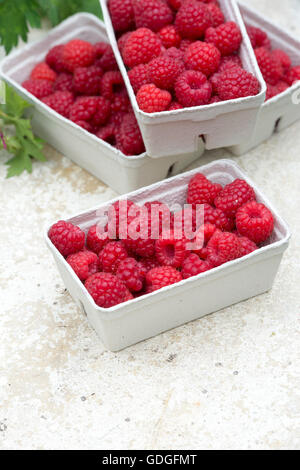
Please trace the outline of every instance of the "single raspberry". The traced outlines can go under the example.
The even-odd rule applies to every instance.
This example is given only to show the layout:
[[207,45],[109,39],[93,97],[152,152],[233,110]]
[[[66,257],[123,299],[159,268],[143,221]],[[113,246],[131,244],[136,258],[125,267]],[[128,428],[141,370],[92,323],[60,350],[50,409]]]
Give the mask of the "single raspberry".
[[30,79],[23,82],[22,85],[26,90],[36,97],[36,98],[41,99],[53,93],[53,83],[48,80],[35,80]]
[[181,7],[182,3],[182,0],[167,0],[169,5],[175,10],[177,10]]
[[54,245],[63,256],[66,257],[79,251],[83,250],[85,241],[85,234],[79,227],[75,226],[71,223],[67,222],[61,220],[55,224],[51,227],[48,234],[49,238]]
[[212,205],[214,201],[217,196],[222,190],[222,186],[219,184],[215,184],[210,181],[202,174],[198,173],[190,180],[188,186],[187,203],[191,204],[195,207],[198,204],[202,204],[206,203]]
[[260,47],[264,47],[268,49],[271,49],[271,42],[266,32],[263,31],[259,28],[252,26],[247,26],[247,32],[249,36],[252,46],[255,49]]
[[220,52],[222,56],[230,55],[238,51],[242,40],[242,36],[240,30],[238,26],[235,22],[227,22],[222,24],[216,28],[207,28],[205,35],[205,40],[206,42],[214,44]]
[[157,260],[159,261],[161,265],[172,266],[177,268],[181,267],[183,262],[187,255],[187,240],[183,238],[178,238],[175,232],[166,235],[162,234],[162,237],[155,242],[155,251]]
[[64,45],[58,45],[51,48],[46,57],[46,63],[54,70],[59,73],[62,72],[66,71],[65,66],[63,59],[62,53],[63,51]]
[[105,98],[101,97],[87,97],[83,96],[77,98],[73,105],[71,106],[69,118],[74,122],[81,121],[91,122],[92,125],[99,126],[103,125],[108,120],[110,113],[110,103]]
[[92,225],[88,231],[86,241],[87,248],[97,254],[99,254],[103,247],[107,244],[109,240],[108,235],[104,232],[100,226],[99,227],[96,225]]
[[72,268],[81,281],[85,281],[88,277],[94,274],[99,271],[99,261],[98,256],[94,253],[90,251],[85,250],[68,256],[67,258],[67,262]]
[[240,244],[241,249],[240,250],[240,257],[246,256],[247,255],[258,249],[257,245],[247,237],[238,236]]
[[180,35],[183,37],[191,39],[200,39],[204,37],[205,32],[212,24],[212,20],[210,12],[207,6],[201,2],[194,0],[186,0],[182,5],[176,14],[175,25]]
[[216,196],[214,203],[216,207],[220,209],[230,218],[234,218],[238,209],[244,204],[255,199],[256,198],[255,193],[252,187],[244,180],[240,179],[236,179],[231,183],[225,186],[221,192]]
[[211,97],[212,91],[212,87],[210,83],[207,79],[205,75],[197,71],[190,70],[181,74],[177,79],[175,85],[175,91],[176,97],[179,103],[186,107],[190,107],[203,105],[208,103]]
[[204,221],[205,223],[209,223],[214,225],[219,229],[223,231],[230,231],[232,230],[234,226],[234,222],[225,215],[222,211],[222,210],[215,208],[208,204],[204,204]]
[[168,109],[169,111],[173,111],[185,108],[181,104],[175,101],[172,101]]
[[116,274],[118,278],[122,280],[128,289],[132,292],[138,292],[143,289],[144,281],[144,277],[143,271],[138,262],[133,258],[128,257],[119,264]]
[[164,27],[158,32],[158,37],[159,37],[161,41],[163,46],[167,49],[171,48],[172,47],[179,47],[181,42],[181,37],[174,25],[168,25]]
[[273,58],[274,58],[281,63],[281,65],[285,73],[287,73],[291,67],[292,63],[291,64],[291,60],[287,53],[280,49],[274,49],[271,53]]
[[113,26],[116,32],[121,32],[126,31],[130,29],[134,26],[134,15],[133,4],[132,0],[109,0],[108,5],[109,10]]
[[109,273],[101,273],[103,272],[94,274],[87,279],[85,283],[85,287],[94,300],[97,305],[103,308],[109,308],[124,302],[128,300],[128,291],[124,283],[119,279],[115,276]]
[[192,249],[193,253],[196,253],[201,259],[206,260],[207,256],[207,244],[217,229],[218,228],[214,225],[210,223],[204,223],[200,228],[197,233],[193,242],[196,246],[196,247]]
[[237,212],[236,217],[236,225],[238,232],[242,235],[247,237],[255,243],[259,244],[267,240],[271,234],[274,228],[274,219],[272,214],[270,210],[263,204],[258,203],[254,201],[251,201],[242,206]]
[[171,47],[163,52],[162,55],[179,61],[183,63],[184,63],[184,52],[181,50],[174,47]]
[[137,102],[141,110],[147,113],[151,113],[165,111],[169,106],[172,100],[172,96],[168,91],[162,90],[158,88],[153,84],[149,84],[147,85],[143,85],[140,89],[137,94]]
[[160,40],[154,32],[149,29],[145,28],[139,28],[130,35],[125,44],[123,50],[123,58],[124,62],[127,66],[131,68],[137,65],[142,64],[148,63],[152,59],[160,55],[162,45]]
[[128,76],[131,83],[131,85],[135,93],[136,94],[142,86],[150,83],[148,73],[149,65],[147,64],[141,64],[134,67],[128,72]]
[[211,2],[207,4],[207,6],[211,16],[212,26],[212,27],[216,28],[217,27],[224,23],[225,23],[225,18],[223,13],[219,6],[215,3],[213,2]]
[[207,261],[215,267],[219,266],[225,263],[233,260],[239,258],[241,249],[239,239],[235,234],[227,232],[216,231],[209,241],[207,245]]
[[173,14],[171,10],[167,4],[162,0],[132,0],[135,18],[135,23],[137,28],[145,27],[150,29],[155,32],[157,32],[163,27],[173,22]]
[[208,104],[213,104],[218,103],[222,101],[218,96],[213,96],[210,100]]
[[182,52],[184,54],[188,48],[194,41],[190,39],[184,39],[181,41],[180,48],[180,49]]
[[73,120],[72,122],[88,132],[93,133],[95,132],[95,130],[93,126],[88,122],[83,120]]
[[185,63],[187,68],[199,71],[203,73],[204,75],[209,76],[218,70],[221,58],[221,55],[219,51],[214,45],[199,41],[196,41],[188,47],[184,57]]
[[31,79],[50,80],[48,81],[53,82],[55,81],[57,76],[56,72],[53,71],[46,62],[44,62],[37,64],[33,69],[30,76]]
[[119,69],[112,47],[109,45],[107,45],[106,49],[102,56],[98,59],[95,61],[95,65],[100,67],[104,71],[119,70]]
[[63,116],[68,118],[70,113],[71,106],[72,106],[74,102],[74,98],[72,93],[68,91],[58,91],[42,99],[42,102],[51,108],[55,111]]
[[126,293],[125,295],[124,302],[126,302],[134,299],[134,297],[132,293],[127,289],[126,288]]
[[222,72],[227,70],[236,66],[243,68],[242,66],[242,62],[239,55],[233,54],[234,55],[224,56],[222,57],[218,71],[218,72]]
[[59,73],[54,83],[53,87],[54,91],[60,91],[64,92],[67,91],[72,92],[73,90],[73,75],[69,73]]
[[149,79],[150,83],[154,83],[157,87],[168,90],[172,89],[178,76],[184,71],[184,66],[182,62],[165,56],[161,56],[154,59],[149,63],[148,74]]
[[127,113],[124,117],[120,127],[119,136],[121,147],[123,152],[127,155],[138,155],[142,154],[145,150],[143,139],[136,119],[134,113]]
[[182,277],[181,273],[171,266],[161,266],[163,267],[158,267],[151,270],[147,273],[146,278],[146,283],[147,293],[153,292],[162,288],[176,283],[181,281]]
[[66,69],[72,72],[78,67],[86,67],[92,64],[95,58],[93,47],[89,42],[79,39],[75,39],[68,42],[64,47],[62,52],[62,56]]
[[263,47],[261,47],[254,50],[258,64],[263,76],[267,83],[275,86],[283,75],[283,69],[281,63],[270,51]]
[[110,45],[108,43],[104,42],[98,42],[94,44],[93,45],[93,50],[96,60],[99,59],[101,59],[106,52],[110,49]]
[[138,256],[148,258],[146,257],[152,258],[155,253],[155,240],[152,239],[151,234],[151,220],[148,214],[143,213],[140,208],[133,208],[131,207],[129,212],[128,229],[128,235],[126,240],[124,240],[125,245],[128,251]]
[[115,274],[121,261],[127,258],[128,254],[126,249],[124,245],[121,241],[113,241],[106,244],[102,250],[99,255],[101,267],[104,272],[109,272]]
[[118,141],[118,130],[115,125],[111,124],[107,124],[107,125],[102,127],[97,131],[95,135],[102,140],[114,147],[117,147]]
[[112,100],[114,94],[124,89],[124,83],[122,75],[119,71],[108,71],[103,75],[101,83],[101,92],[102,96],[109,100]]
[[148,272],[152,269],[157,268],[155,267],[160,267],[160,264],[156,257],[151,257],[153,258],[142,258],[139,262],[139,266],[141,270],[141,272],[144,276],[145,277]]
[[133,31],[129,31],[125,33],[123,33],[120,37],[117,42],[119,50],[122,56],[123,52],[123,49],[127,40],[131,34],[132,32]]
[[111,108],[112,114],[123,112],[124,113],[130,112],[132,110],[130,100],[125,87],[122,91],[117,93],[113,95],[111,103]]
[[260,90],[260,84],[257,78],[249,72],[239,67],[233,67],[220,74],[216,83],[215,84],[217,93],[222,100],[229,100],[244,97],[257,95]]
[[108,100],[101,96],[97,97],[95,97],[96,99],[97,106],[96,111],[93,116],[91,120],[92,125],[96,126],[101,126],[105,124],[107,122],[110,115],[111,110],[111,106]]
[[96,95],[100,94],[101,81],[103,73],[101,68],[93,65],[88,67],[79,67],[74,70],[73,83],[73,89],[78,93],[86,95]]
[[285,78],[287,82],[291,87],[295,82],[300,81],[300,66],[296,66],[292,68],[291,68]]
[[209,261],[205,261],[201,259],[200,259],[198,255],[194,253],[192,253],[184,260],[181,273],[183,278],[183,279],[187,279],[191,277],[196,276],[213,268],[213,266]]

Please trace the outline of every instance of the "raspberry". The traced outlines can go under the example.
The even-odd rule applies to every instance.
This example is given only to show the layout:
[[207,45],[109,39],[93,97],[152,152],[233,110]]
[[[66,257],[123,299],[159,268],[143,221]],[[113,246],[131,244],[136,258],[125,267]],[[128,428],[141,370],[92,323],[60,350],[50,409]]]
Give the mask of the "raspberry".
[[101,67],[103,71],[118,70],[119,70],[118,65],[115,58],[113,50],[110,45],[107,45],[106,49],[101,58],[97,59],[95,63],[97,66]]
[[172,96],[168,91],[162,90],[158,88],[153,84],[149,84],[147,85],[143,85],[140,89],[137,94],[137,102],[141,110],[145,112],[150,113],[165,111],[169,106],[172,100]]
[[258,249],[257,245],[252,241],[249,238],[245,237],[239,236],[240,247],[240,257],[247,256],[245,255],[249,254]]
[[165,56],[161,56],[152,60],[149,64],[148,75],[150,83],[154,83],[158,88],[166,89],[168,90],[172,89],[178,76],[184,71],[184,65],[179,61]]
[[222,101],[218,96],[213,96],[210,100],[208,104],[213,104],[218,103]]
[[72,105],[74,102],[74,98],[72,93],[67,91],[58,91],[42,99],[42,102],[49,106],[51,108],[55,111],[63,116],[68,118],[70,113],[70,109]]
[[121,112],[126,113],[132,110],[129,97],[127,93],[127,90],[125,88],[120,92],[119,92],[112,97],[111,108],[112,114],[119,113]]
[[75,69],[73,79],[73,87],[76,92],[86,95],[96,95],[100,94],[101,79],[103,74],[101,67],[94,66],[87,67],[79,67]]
[[222,186],[219,184],[214,184],[210,181],[202,174],[198,173],[190,180],[188,186],[187,203],[191,204],[195,207],[198,204],[202,204],[206,203],[212,205],[215,199],[222,189]]
[[276,57],[272,55],[270,51],[263,47],[255,49],[255,53],[258,64],[264,78],[268,83],[275,86],[283,75],[283,70],[282,66],[280,62]]
[[184,260],[188,252],[186,246],[187,242],[184,238],[178,239],[175,232],[166,237],[163,233],[161,238],[155,242],[155,251],[157,260],[159,261],[161,265],[177,267],[181,267]]
[[67,69],[72,72],[78,67],[86,67],[92,64],[95,58],[93,47],[89,42],[78,39],[75,39],[68,42],[64,47],[62,51],[62,56],[64,64]]
[[131,69],[128,73],[128,76],[131,83],[131,85],[135,93],[136,94],[143,85],[149,84],[148,69],[149,68],[148,64],[140,64]]
[[162,45],[160,40],[154,32],[149,29],[145,28],[139,28],[130,35],[125,44],[123,50],[123,58],[124,62],[127,66],[131,68],[137,65],[142,64],[148,63],[152,59],[160,55]]
[[173,101],[170,105],[168,109],[169,111],[173,111],[181,109],[183,109],[183,106],[179,103],[175,101]]
[[169,4],[174,10],[178,10],[181,6],[182,4],[182,0],[167,0]]
[[54,91],[63,91],[63,92],[67,91],[72,92],[73,90],[73,78],[72,74],[66,73],[60,73],[57,77],[53,85]]
[[296,67],[291,68],[286,77],[287,84],[288,83],[290,86],[294,83],[298,81],[300,81],[300,66],[296,66]]
[[141,214],[134,217],[129,217],[129,233],[131,228],[135,230],[135,234],[134,239],[130,236],[130,232],[127,238],[124,242],[127,249],[134,254],[143,257],[148,258],[146,257],[152,258],[155,253],[155,241],[151,237],[151,229],[150,220],[147,214],[146,218]]
[[63,51],[64,45],[58,45],[51,48],[46,57],[46,62],[49,66],[50,67],[57,72],[62,72],[66,71],[65,69],[65,65],[63,59],[62,53]]
[[258,94],[260,90],[260,84],[258,80],[255,76],[239,67],[233,67],[220,74],[216,83],[215,84],[217,93],[222,100],[229,100],[243,97],[252,96]]
[[109,100],[112,100],[114,93],[118,92],[124,88],[124,82],[122,76],[122,74],[118,71],[107,71],[102,78],[101,85],[101,92],[102,96]]
[[75,122],[80,121],[84,121],[91,122],[92,125],[99,126],[103,125],[107,120],[109,116],[110,112],[110,103],[105,98],[101,97],[87,97],[83,96],[76,99],[75,103],[71,106],[69,119]]
[[236,179],[231,183],[225,186],[215,199],[215,206],[220,209],[230,218],[234,218],[238,209],[245,203],[250,201],[255,200],[255,193],[252,187],[245,181],[240,179]]
[[235,234],[227,232],[216,231],[209,241],[207,245],[207,261],[215,267],[219,266],[227,262],[237,259],[240,255],[240,251],[241,249],[239,239]]
[[143,27],[148,28],[155,32],[159,31],[163,27],[173,22],[173,15],[171,10],[166,3],[162,0],[132,0],[133,4],[135,19],[136,27],[139,28]]
[[289,86],[285,81],[281,80],[282,81],[279,81],[275,87],[275,88],[277,92],[277,94],[279,94],[285,91],[289,88]]
[[63,256],[66,257],[79,251],[83,250],[85,241],[85,234],[79,227],[75,226],[71,223],[67,222],[61,220],[55,224],[51,227],[48,234],[49,238],[54,245]]
[[108,5],[109,10],[113,26],[116,32],[120,32],[130,30],[134,25],[134,13],[133,9],[132,0],[109,0]]
[[108,43],[104,42],[98,42],[93,45],[93,51],[96,59],[98,59],[102,58],[105,53],[110,49],[110,45]]
[[185,72],[180,75],[176,81],[175,86],[175,91],[176,97],[179,103],[186,107],[189,107],[203,105],[208,103],[210,99],[212,92],[212,86],[208,81],[205,75],[200,72],[191,70]]
[[208,204],[204,204],[204,220],[205,224],[208,223],[215,225],[217,228],[223,231],[231,231],[233,228],[233,221],[226,216],[221,210],[213,207]]
[[274,58],[281,63],[281,65],[285,73],[287,73],[291,67],[292,63],[290,58],[284,51],[279,49],[276,49],[271,52],[273,58]]
[[96,136],[102,140],[106,142],[112,146],[115,147],[117,146],[118,138],[118,133],[115,125],[111,124],[107,124],[106,126],[102,127],[96,132]]
[[88,122],[81,120],[73,120],[73,122],[85,130],[91,133],[93,133],[95,130],[92,125]]
[[221,59],[220,65],[218,71],[218,72],[222,72],[234,67],[237,66],[242,68],[242,62],[239,56],[240,55],[230,55],[228,56],[223,56]]
[[142,154],[145,150],[143,139],[137,122],[134,114],[130,113],[125,115],[121,124],[120,129],[120,133],[119,137],[122,150],[126,155],[138,155]]
[[[113,214],[109,214],[109,224],[115,225],[116,231],[116,236],[118,237],[121,235],[120,232],[121,228],[124,234],[123,225],[126,225],[126,231],[127,229],[129,217],[129,214],[134,214],[138,210],[138,206],[137,206],[130,200],[121,200],[114,203],[111,207],[114,209]],[[126,239],[126,233],[125,236]]]
[[216,28],[225,22],[225,18],[223,13],[217,4],[216,4],[212,2],[210,3],[208,3],[207,7],[210,13],[212,23],[212,27]]
[[181,38],[174,25],[168,25],[164,27],[158,32],[158,37],[159,37],[163,45],[166,49],[173,47],[177,47],[176,48],[180,46]]
[[126,288],[126,293],[125,295],[124,302],[126,302],[134,299],[134,297],[131,292],[127,289]]
[[274,228],[274,219],[272,214],[268,208],[263,204],[258,203],[254,201],[251,201],[242,206],[237,212],[236,217],[236,226],[239,233],[240,234],[247,237],[255,243],[259,244],[267,240],[271,234]]
[[31,79],[50,80],[48,81],[53,82],[56,80],[57,74],[49,67],[47,63],[43,62],[44,63],[37,64],[33,69],[30,76]]
[[53,83],[48,80],[34,80],[30,79],[23,82],[22,85],[26,90],[36,97],[36,98],[41,99],[53,93]]
[[196,243],[197,247],[192,250],[193,252],[197,254],[200,258],[205,260],[207,257],[207,244],[217,229],[218,228],[214,225],[210,223],[204,223],[206,224],[202,225],[197,233],[193,242]]
[[183,279],[187,279],[191,277],[196,276],[213,268],[213,266],[209,261],[205,261],[201,259],[200,259],[198,255],[194,253],[192,253],[184,260],[181,273],[183,278]]
[[207,28],[205,35],[205,40],[206,42],[214,44],[220,52],[222,56],[230,55],[238,51],[239,48],[242,41],[242,36],[239,28],[236,23],[232,22],[227,22],[222,24],[216,28]]
[[201,39],[204,35],[206,30],[211,26],[212,22],[211,15],[209,10],[207,6],[201,2],[194,0],[186,0],[182,5],[178,11],[176,17],[175,21],[175,25],[180,35],[183,37],[191,39]]
[[99,261],[98,257],[95,253],[85,250],[87,251],[82,251],[68,256],[67,261],[81,281],[85,281],[89,276],[94,274],[99,271]]
[[106,244],[101,252],[99,256],[102,269],[105,272],[109,272],[115,274],[121,261],[127,258],[128,254],[126,249],[123,243],[119,241],[113,241]]
[[124,33],[118,40],[117,42],[119,50],[122,56],[123,53],[123,51],[126,41],[127,43],[127,40],[131,34],[132,31],[127,31],[129,32]]
[[117,270],[117,277],[122,280],[128,289],[132,292],[137,292],[141,291],[143,287],[144,279],[143,271],[138,262],[133,258],[127,258],[121,262]]
[[172,47],[164,51],[162,55],[182,62],[183,64],[184,62],[184,54],[181,50],[174,47]]
[[193,40],[188,39],[184,39],[181,41],[180,48],[180,49],[182,52],[184,54],[188,48],[193,42]]
[[104,235],[103,238],[100,236],[102,232],[101,231],[101,227],[97,227],[97,225],[92,225],[88,231],[86,241],[87,248],[97,254],[99,254],[103,247],[107,244],[109,240],[107,235]]
[[247,32],[248,34],[253,48],[265,47],[265,48],[269,49],[271,48],[271,44],[270,39],[269,39],[267,34],[259,28],[252,26],[247,26]]
[[144,258],[139,261],[139,264],[141,271],[145,277],[150,270],[160,266],[160,264],[156,257],[151,257],[153,258]]
[[124,283],[119,279],[115,276],[109,273],[96,273],[88,278],[85,284],[87,290],[94,300],[97,305],[104,308],[109,308],[128,300],[128,291]]
[[214,45],[199,41],[196,41],[188,47],[184,57],[185,63],[188,69],[196,70],[201,72],[208,77],[218,70],[221,58],[221,55],[218,49]]
[[151,270],[147,273],[146,277],[146,281],[147,293],[150,293],[165,287],[181,281],[182,277],[181,273],[171,266],[161,266],[163,267],[158,267]]

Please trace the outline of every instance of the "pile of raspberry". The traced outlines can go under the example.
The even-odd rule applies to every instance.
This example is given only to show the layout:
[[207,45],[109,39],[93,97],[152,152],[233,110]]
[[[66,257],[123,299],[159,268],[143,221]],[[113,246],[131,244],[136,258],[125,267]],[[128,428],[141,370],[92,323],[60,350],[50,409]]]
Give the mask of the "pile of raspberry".
[[295,82],[300,80],[300,65],[296,66],[292,66],[292,60],[286,52],[280,49],[272,49],[271,41],[266,32],[254,26],[247,26],[247,31],[252,45],[254,49],[257,61],[267,86],[266,101],[283,92],[295,83]]
[[33,69],[28,80],[24,81],[22,86],[40,100],[62,116],[69,119],[79,126],[115,147],[128,156],[142,154],[145,150],[143,140],[137,122],[135,118],[125,86],[111,47],[108,43],[100,42],[95,44],[79,39],[74,39],[63,45],[58,45],[50,49],[43,62],[36,65]]
[[[265,205],[257,202],[254,190],[245,180],[237,179],[224,187],[209,180],[199,172],[190,180],[187,190],[187,204],[181,211],[174,213],[170,211],[167,205],[159,201],[148,202],[143,205],[138,205],[129,200],[119,201],[113,204],[114,213],[113,234],[107,226],[92,225],[86,234],[78,226],[74,226],[70,222],[60,221],[52,226],[49,232],[49,238],[74,271],[98,306],[108,308],[200,274],[224,264],[247,255],[258,249],[261,245],[269,242],[274,228],[273,215]],[[204,211],[204,218],[197,227],[197,212],[200,206]],[[189,232],[188,220],[193,230]],[[134,235],[131,227],[135,228]]]
[[255,76],[243,69],[239,54],[242,37],[239,27],[235,22],[226,20],[217,0],[109,0],[108,5],[113,26],[117,36],[119,49],[125,65],[128,70],[128,75],[140,109],[147,113],[170,111],[209,104],[259,94],[260,84]]

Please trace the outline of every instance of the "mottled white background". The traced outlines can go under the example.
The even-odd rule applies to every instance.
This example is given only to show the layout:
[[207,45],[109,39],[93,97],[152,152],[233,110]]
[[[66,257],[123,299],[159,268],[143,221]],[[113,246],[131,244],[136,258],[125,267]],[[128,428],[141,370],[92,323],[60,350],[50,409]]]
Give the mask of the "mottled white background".
[[[272,291],[159,336],[117,353],[107,352],[65,289],[42,237],[42,231],[48,222],[91,207],[114,196],[114,192],[47,146],[47,164],[34,164],[34,174],[6,180],[4,164],[6,156],[0,153],[0,326],[0,449],[117,449],[234,449],[300,449],[299,342],[299,231],[300,121],[241,158],[234,158],[264,191],[290,225],[294,234],[290,247],[285,256]],[[252,0],[247,2],[300,38],[300,0]],[[216,158],[231,157],[226,150],[208,152],[194,166],[209,162]]]

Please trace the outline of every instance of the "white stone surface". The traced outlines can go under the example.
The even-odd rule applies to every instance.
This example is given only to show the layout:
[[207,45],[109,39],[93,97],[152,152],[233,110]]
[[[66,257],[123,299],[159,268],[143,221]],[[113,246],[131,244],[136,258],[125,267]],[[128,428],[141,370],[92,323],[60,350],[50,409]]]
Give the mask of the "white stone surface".
[[[251,176],[273,202],[290,225],[294,234],[271,292],[226,309],[117,353],[107,352],[66,291],[43,241],[42,232],[48,222],[88,208],[115,195],[111,190],[47,146],[47,164],[34,164],[34,174],[5,180],[4,154],[0,154],[0,215],[1,219],[0,238],[0,449],[11,449],[291,449],[300,448],[299,287],[299,232],[300,121],[241,158],[233,158]],[[247,2],[299,36],[300,9],[298,0],[252,0]],[[232,157],[226,150],[208,152],[193,167],[217,158]]]

